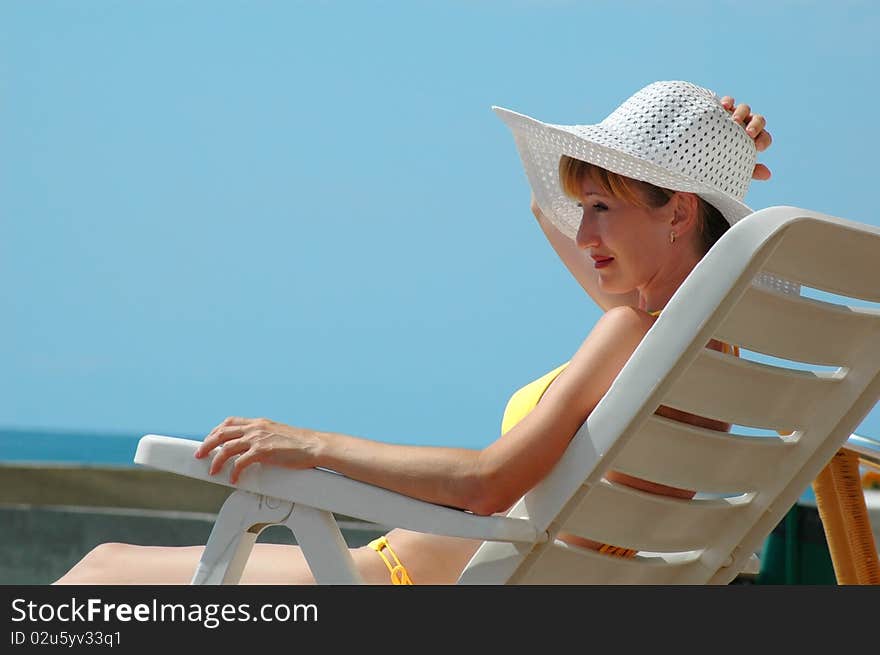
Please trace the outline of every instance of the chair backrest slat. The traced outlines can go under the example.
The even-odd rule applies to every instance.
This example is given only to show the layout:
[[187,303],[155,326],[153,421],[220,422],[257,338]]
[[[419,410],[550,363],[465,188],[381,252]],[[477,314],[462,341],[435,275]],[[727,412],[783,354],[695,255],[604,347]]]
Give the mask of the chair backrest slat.
[[646,585],[697,584],[706,577],[705,569],[696,553],[674,559],[657,556],[637,556],[631,559],[600,554],[590,550],[556,542],[540,547],[540,566],[525,566],[509,582],[513,584],[545,584],[554,585],[577,584],[641,584]]
[[[793,445],[790,441],[774,436],[736,436],[723,432],[701,428],[655,415],[648,419],[636,435],[628,441],[615,461],[614,469],[629,475],[671,486],[716,494],[727,494],[753,491],[776,470],[789,455]],[[723,462],[724,466],[706,466],[706,462]]]
[[791,225],[766,267],[766,271],[801,284],[842,296],[857,298],[872,302],[880,302],[880,286],[877,273],[877,259],[880,248],[880,232],[877,228],[800,209],[803,214],[798,225]]
[[697,415],[739,425],[777,430],[787,432],[799,429],[808,423],[818,403],[841,382],[839,374],[788,369],[750,361],[704,349],[677,381],[663,399],[662,404]]
[[623,485],[602,481],[589,493],[584,495],[579,505],[574,508],[560,528],[561,531],[602,543],[644,551],[671,552],[698,550],[715,534],[729,526],[731,522],[743,520],[743,515],[748,513],[752,495],[748,494],[729,498],[692,500],[673,498],[637,490]]
[[762,289],[752,285],[716,332],[716,337],[722,341],[761,353],[773,352],[777,358],[827,366],[841,366],[851,364],[855,355],[852,348],[867,339],[880,339],[880,310],[849,307]]

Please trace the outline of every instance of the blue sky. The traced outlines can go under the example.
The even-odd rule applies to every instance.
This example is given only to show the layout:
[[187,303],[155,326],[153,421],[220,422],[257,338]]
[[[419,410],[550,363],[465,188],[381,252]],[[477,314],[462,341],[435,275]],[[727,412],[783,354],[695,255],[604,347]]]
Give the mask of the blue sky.
[[[773,181],[754,184],[746,201],[755,208],[788,203],[880,226],[875,201],[880,13],[872,2],[608,2],[523,1],[436,2],[50,1],[3,0],[0,9],[0,295],[5,312],[0,343],[0,427],[202,435],[226,415],[267,416],[287,423],[405,443],[485,446],[497,436],[505,401],[515,389],[569,358],[600,315],[548,246],[528,209],[529,191],[509,132],[489,109],[495,103],[556,123],[597,122],[639,87],[657,79],[686,79],[738,98],[767,116],[775,145],[761,157],[774,173]],[[860,430],[880,439],[880,416],[875,408]]]

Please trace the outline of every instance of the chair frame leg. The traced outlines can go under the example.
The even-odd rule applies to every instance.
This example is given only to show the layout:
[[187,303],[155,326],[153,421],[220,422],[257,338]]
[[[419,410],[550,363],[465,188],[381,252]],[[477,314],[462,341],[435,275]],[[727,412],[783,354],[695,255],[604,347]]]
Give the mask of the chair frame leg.
[[297,504],[285,522],[292,531],[318,584],[365,584],[356,567],[347,544],[332,513],[302,504]]
[[217,517],[201,558],[191,581],[192,585],[205,585],[218,584],[231,585],[239,583],[245,566],[260,532],[270,525],[282,523],[290,516],[293,506],[290,502],[264,496],[241,490],[236,490],[226,499]]
[[318,584],[364,584],[332,512],[242,490],[236,490],[227,498],[219,512],[205,548],[191,581],[192,585],[234,585],[240,582],[245,566],[261,531],[271,525],[283,525],[292,531]]

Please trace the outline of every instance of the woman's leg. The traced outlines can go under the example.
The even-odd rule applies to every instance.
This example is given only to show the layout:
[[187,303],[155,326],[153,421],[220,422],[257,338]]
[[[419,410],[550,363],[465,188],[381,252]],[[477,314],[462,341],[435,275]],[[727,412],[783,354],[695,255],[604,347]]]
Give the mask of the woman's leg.
[[[203,550],[202,546],[174,547],[140,546],[116,543],[100,544],[54,584],[189,584]],[[429,535],[402,530],[392,530],[388,535],[388,541],[415,584],[441,584],[454,583],[480,542],[471,540]],[[314,580],[300,548],[296,546],[260,543],[255,545],[242,576],[242,584],[314,584]],[[358,570],[367,584],[391,584],[390,574],[384,562],[377,552],[365,546],[350,550]]]

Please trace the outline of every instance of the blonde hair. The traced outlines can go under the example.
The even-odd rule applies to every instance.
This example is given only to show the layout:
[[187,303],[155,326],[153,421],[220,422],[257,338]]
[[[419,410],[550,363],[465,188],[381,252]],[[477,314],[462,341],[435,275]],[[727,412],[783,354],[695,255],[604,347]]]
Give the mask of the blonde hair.
[[[581,189],[584,178],[588,178],[597,185],[603,194],[620,199],[627,203],[640,208],[657,208],[665,205],[676,192],[665,188],[618,174],[593,164],[563,155],[559,163],[559,176],[562,189],[566,196],[578,201],[581,199]],[[729,223],[714,206],[697,196],[700,225],[699,234],[703,253],[707,252],[729,227]]]

